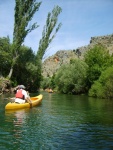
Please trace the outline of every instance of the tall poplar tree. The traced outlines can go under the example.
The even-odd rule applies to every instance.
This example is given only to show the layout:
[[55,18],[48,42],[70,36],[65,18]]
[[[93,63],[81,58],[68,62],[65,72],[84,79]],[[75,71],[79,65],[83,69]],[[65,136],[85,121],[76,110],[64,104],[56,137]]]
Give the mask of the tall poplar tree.
[[46,24],[43,29],[42,36],[42,37],[39,42],[39,47],[37,53],[37,58],[38,62],[40,59],[41,61],[49,45],[55,37],[56,34],[59,30],[62,24],[60,22],[57,26],[58,18],[58,17],[62,10],[61,7],[57,6],[55,6],[52,11],[53,12],[49,12],[47,16]]
[[20,48],[26,37],[30,32],[38,27],[37,23],[33,23],[32,25],[29,25],[29,23],[32,19],[35,13],[39,10],[41,3],[42,2],[36,2],[36,0],[15,0],[16,3],[15,8],[15,14],[14,19],[15,17],[14,24],[13,38],[12,49],[11,47],[12,53],[12,62],[10,70],[8,77],[10,79],[12,75],[13,71],[13,68],[16,63],[18,56],[19,58],[20,52]]

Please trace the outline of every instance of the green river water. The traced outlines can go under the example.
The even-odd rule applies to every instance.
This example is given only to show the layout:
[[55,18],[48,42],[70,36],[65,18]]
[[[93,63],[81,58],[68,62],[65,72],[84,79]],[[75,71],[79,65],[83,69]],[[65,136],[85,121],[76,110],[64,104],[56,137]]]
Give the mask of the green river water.
[[[112,150],[113,148],[113,100],[109,100],[97,99],[89,97],[84,95],[80,96],[72,95],[66,95],[55,93],[50,94],[46,92],[41,92],[43,96],[42,104],[40,106],[34,107],[30,109],[26,109],[18,111],[14,111],[10,112],[4,110],[5,106],[9,101],[7,98],[13,95],[1,95],[0,98],[0,150]],[[36,96],[37,94],[35,93],[30,96]]]

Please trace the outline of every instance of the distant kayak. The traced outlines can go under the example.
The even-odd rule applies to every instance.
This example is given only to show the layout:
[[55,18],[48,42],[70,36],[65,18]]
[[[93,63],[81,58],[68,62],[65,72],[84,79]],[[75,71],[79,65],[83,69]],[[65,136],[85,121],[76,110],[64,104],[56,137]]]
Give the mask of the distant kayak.
[[51,89],[48,90],[49,93],[53,93],[53,90]]
[[[21,104],[13,102],[14,103],[10,102],[5,106],[5,110],[14,110],[19,109],[30,108],[30,104],[28,103]],[[32,102],[32,107],[39,105],[41,102],[43,97],[44,96],[40,94],[40,95],[34,97],[30,97],[30,98]]]

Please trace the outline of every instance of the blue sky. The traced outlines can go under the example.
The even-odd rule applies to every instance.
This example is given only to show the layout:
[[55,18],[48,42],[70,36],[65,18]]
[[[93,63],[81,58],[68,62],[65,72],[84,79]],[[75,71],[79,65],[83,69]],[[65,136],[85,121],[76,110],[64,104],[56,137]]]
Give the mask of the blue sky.
[[[62,11],[58,19],[58,23],[61,22],[62,26],[53,41],[50,45],[44,57],[46,58],[54,54],[58,51],[61,50],[70,50],[75,49],[79,47],[88,45],[90,41],[91,37],[98,36],[113,34],[113,0],[42,0],[42,2],[41,6],[39,10],[35,15],[31,23],[37,22],[40,27],[30,33],[26,38],[24,44],[25,45],[32,48],[34,52],[37,52],[40,38],[42,33],[43,27],[45,24],[48,12],[51,12],[53,8],[57,5],[61,7]],[[4,37],[9,36],[12,43],[13,28],[14,26],[14,14],[15,0],[3,0],[5,1],[0,1],[0,37]]]

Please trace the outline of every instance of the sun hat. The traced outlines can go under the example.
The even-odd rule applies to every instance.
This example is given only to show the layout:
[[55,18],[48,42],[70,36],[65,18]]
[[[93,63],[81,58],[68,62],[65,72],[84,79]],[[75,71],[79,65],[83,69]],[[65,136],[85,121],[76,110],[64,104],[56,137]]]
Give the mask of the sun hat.
[[19,85],[20,90],[21,89],[25,89],[25,86],[23,85]]

